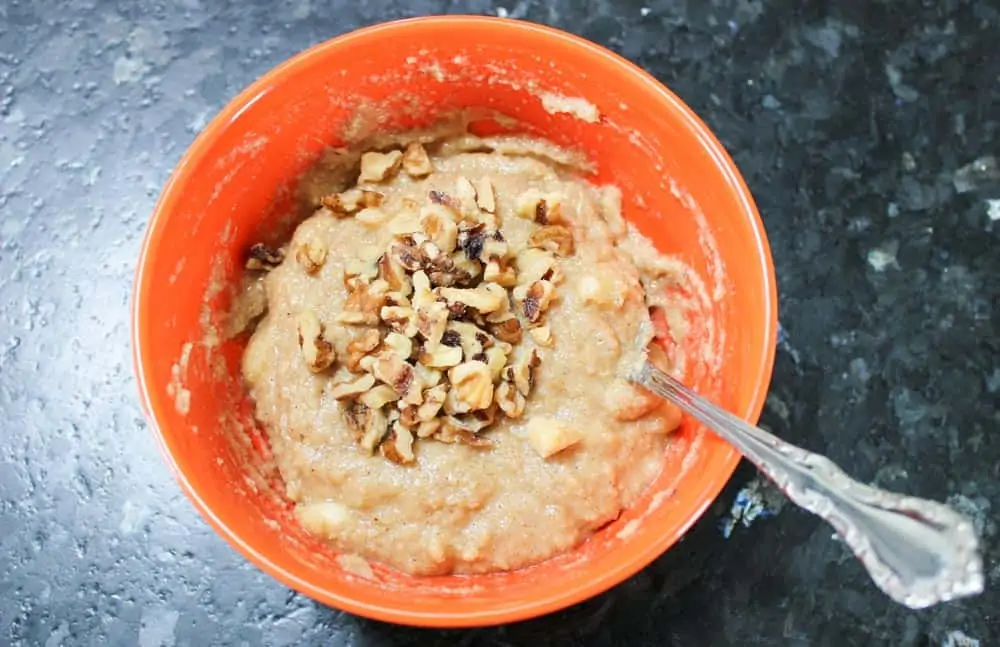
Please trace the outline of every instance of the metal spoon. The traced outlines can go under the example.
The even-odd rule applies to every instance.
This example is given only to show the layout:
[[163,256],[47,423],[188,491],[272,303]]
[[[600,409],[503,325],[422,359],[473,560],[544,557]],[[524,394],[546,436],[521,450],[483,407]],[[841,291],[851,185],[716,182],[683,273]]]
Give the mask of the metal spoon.
[[867,569],[876,585],[896,601],[915,609],[983,592],[984,580],[978,542],[971,521],[941,503],[885,491],[854,481],[829,459],[792,445],[738,418],[705,399],[646,360],[629,380],[672,402],[734,446],[782,489],[791,501],[828,522]]

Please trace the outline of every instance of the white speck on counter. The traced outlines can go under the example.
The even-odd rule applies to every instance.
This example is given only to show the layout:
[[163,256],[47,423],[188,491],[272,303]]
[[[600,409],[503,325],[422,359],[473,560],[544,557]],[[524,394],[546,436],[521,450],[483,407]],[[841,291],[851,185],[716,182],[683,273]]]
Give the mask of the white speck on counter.
[[179,618],[179,612],[171,609],[147,607],[142,610],[139,632],[139,647],[174,647],[176,641],[175,632],[176,624]]
[[45,647],[61,647],[65,644],[65,640],[70,637],[70,631],[67,621],[62,621],[55,630],[51,632],[45,643]]
[[131,499],[126,499],[122,507],[122,516],[119,527],[120,532],[124,535],[130,535],[136,531],[150,515],[150,509],[144,506],[138,505]]
[[867,261],[875,271],[882,272],[889,267],[900,268],[896,256],[898,249],[898,242],[894,241],[890,241],[882,246],[870,250],[867,255]]
[[980,641],[969,636],[960,630],[953,630],[948,632],[944,638],[941,644],[942,647],[980,647]]
[[651,13],[651,9],[645,6],[640,8],[640,12],[641,16],[645,17],[649,15]]
[[1000,219],[1000,199],[990,199],[986,201],[987,209],[987,214],[990,220],[994,222]]

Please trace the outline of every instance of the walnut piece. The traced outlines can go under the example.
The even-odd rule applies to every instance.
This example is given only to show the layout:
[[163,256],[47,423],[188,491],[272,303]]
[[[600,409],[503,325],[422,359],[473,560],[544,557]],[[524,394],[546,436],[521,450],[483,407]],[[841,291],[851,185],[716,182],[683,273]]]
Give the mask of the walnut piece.
[[447,209],[438,205],[427,205],[420,210],[420,228],[443,253],[450,254],[455,248],[457,243],[458,227],[451,212]]
[[392,387],[401,396],[407,395],[414,378],[413,367],[404,361],[400,356],[393,352],[388,352],[375,360],[371,373],[380,381]]
[[314,239],[303,243],[297,247],[295,258],[301,267],[310,275],[316,275],[325,263],[328,252],[327,246],[324,241]]
[[404,170],[407,174],[414,178],[422,178],[431,174],[434,170],[432,163],[423,145],[418,142],[413,142],[408,145],[402,156],[401,164]]
[[396,150],[384,153],[376,152],[366,152],[361,156],[359,183],[369,182],[376,183],[384,181],[395,175],[402,164],[403,152]]
[[[429,189],[424,205],[407,198],[389,201],[369,185],[387,182],[405,171],[404,185],[432,176],[436,169],[422,143],[411,143],[405,149],[363,153],[356,187],[322,197],[321,206],[336,217],[352,217],[381,240],[384,227],[392,238],[378,246],[364,246],[355,257],[343,260],[346,300],[335,322],[355,328],[339,357],[316,314],[309,310],[298,318],[299,343],[306,363],[313,372],[325,371],[338,360],[340,369],[328,385],[328,396],[336,399],[360,449],[401,465],[415,463],[414,443],[421,438],[488,448],[493,443],[483,435],[501,418],[523,419],[540,362],[538,348],[553,345],[553,336],[543,317],[556,297],[556,287],[563,279],[558,259],[575,253],[574,235],[563,219],[563,196],[531,189],[514,200],[514,212],[540,225],[528,236],[528,247],[515,255],[499,226],[501,206],[494,186],[488,177],[456,177],[453,189]],[[527,422],[527,438],[545,458],[579,441],[577,434],[557,421],[539,418]],[[302,237],[295,244],[295,261],[310,275],[315,275],[329,262],[326,242]],[[260,246],[250,250],[254,267],[269,269],[284,261],[283,251]],[[594,284],[583,281],[576,287],[585,300],[596,297]],[[526,328],[532,341],[523,345]],[[348,335],[348,327],[331,331]]]
[[551,282],[544,280],[537,280],[529,286],[520,286],[513,291],[514,299],[520,302],[523,315],[530,323],[536,323],[540,321],[542,314],[550,307],[554,293],[554,287]]
[[573,235],[570,229],[561,225],[549,225],[540,228],[530,235],[528,241],[529,245],[547,250],[553,252],[557,255],[563,257],[571,256],[575,252],[575,247]]
[[262,270],[269,271],[281,264],[284,259],[284,251],[281,249],[275,249],[261,243],[258,243],[251,246],[248,254],[248,258],[245,265],[246,269],[253,270]]
[[336,358],[336,354],[333,344],[324,337],[325,327],[313,310],[305,310],[299,314],[297,319],[298,341],[306,364],[310,370],[315,373],[323,371],[332,365]]
[[515,208],[516,213],[521,217],[535,222],[541,225],[557,224],[564,221],[560,196],[551,194],[543,194],[536,189],[530,189],[518,198]]
[[355,187],[338,194],[333,194],[322,197],[320,201],[321,205],[338,217],[344,217],[352,214],[363,208],[380,206],[385,198],[380,192]]
[[551,347],[554,343],[554,338],[548,325],[541,326],[529,329],[529,333],[534,341],[540,346],[545,347]]
[[399,394],[391,387],[385,384],[381,384],[372,387],[360,395],[358,401],[373,410],[380,409],[386,405],[395,402],[400,399]]
[[505,381],[496,386],[495,397],[499,407],[509,419],[517,419],[522,416],[526,407],[526,397],[518,391],[514,385]]
[[375,386],[375,377],[369,374],[366,374],[353,380],[334,384],[330,390],[330,396],[337,400],[353,398],[367,392]]
[[488,213],[492,214],[496,214],[496,196],[494,187],[489,178],[484,176],[479,179],[474,185],[476,193],[476,201],[479,208]]
[[415,455],[413,451],[413,446],[414,438],[412,433],[407,429],[398,424],[394,424],[387,438],[380,446],[380,451],[384,457],[393,462],[402,465],[413,463],[415,460]]
[[493,401],[493,380],[488,366],[483,361],[467,361],[449,370],[448,375],[452,385],[452,391],[457,401],[467,406],[468,410],[472,411],[486,409]]

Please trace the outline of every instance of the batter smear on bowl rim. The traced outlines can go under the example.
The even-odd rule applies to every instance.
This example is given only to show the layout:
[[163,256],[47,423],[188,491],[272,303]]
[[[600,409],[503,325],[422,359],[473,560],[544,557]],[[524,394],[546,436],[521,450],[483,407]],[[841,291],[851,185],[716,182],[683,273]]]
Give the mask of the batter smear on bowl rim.
[[[258,312],[263,311],[243,355],[242,371],[300,524],[342,551],[419,575],[500,571],[524,567],[573,548],[632,504],[658,473],[669,434],[681,422],[678,410],[622,379],[624,364],[635,361],[635,341],[645,334],[652,345],[651,308],[665,309],[672,336],[684,335],[680,306],[665,299],[668,287],[681,281],[678,262],[659,254],[650,242],[621,218],[619,189],[594,186],[584,178],[586,162],[548,142],[527,137],[413,134],[381,142],[375,150],[342,152],[341,162],[353,167],[352,182],[318,196],[318,208],[280,249],[255,244],[248,261]],[[685,358],[658,354],[659,360],[678,368]]]

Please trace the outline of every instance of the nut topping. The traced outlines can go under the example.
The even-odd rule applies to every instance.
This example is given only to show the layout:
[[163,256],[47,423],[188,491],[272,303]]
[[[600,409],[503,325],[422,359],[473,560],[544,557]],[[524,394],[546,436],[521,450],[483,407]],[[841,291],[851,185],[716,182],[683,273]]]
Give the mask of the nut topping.
[[367,207],[377,207],[381,205],[384,199],[383,194],[372,190],[353,188],[338,194],[333,194],[322,197],[320,201],[321,205],[338,217],[345,217]]
[[488,177],[483,176],[473,185],[476,192],[476,200],[479,208],[488,213],[492,214],[496,214],[496,196],[493,184]]
[[327,247],[323,241],[313,240],[299,245],[296,251],[296,260],[309,275],[316,275],[325,263],[328,251]]
[[386,180],[397,173],[402,163],[403,153],[397,149],[386,153],[372,152],[364,153],[361,158],[360,167],[359,183],[369,182],[376,183]]
[[423,145],[417,142],[413,142],[408,145],[402,156],[402,167],[407,174],[414,178],[422,178],[431,174],[434,170],[430,159]]
[[375,386],[375,379],[371,374],[366,374],[351,381],[335,384],[330,390],[330,396],[338,400],[356,397],[367,392]]
[[562,214],[560,197],[556,195],[545,195],[536,189],[532,189],[519,196],[515,209],[520,217],[533,221],[541,225],[557,224],[564,221]]
[[245,268],[251,270],[262,270],[269,271],[280,265],[284,258],[284,251],[281,249],[275,249],[260,243],[251,246]]
[[564,257],[572,255],[575,250],[573,234],[569,228],[559,225],[549,225],[540,228],[531,234],[528,240],[529,245],[547,250],[553,252],[559,256]]
[[469,411],[486,409],[493,402],[493,383],[489,368],[483,361],[468,361],[453,368],[447,373],[452,384],[452,391],[459,402],[467,406]]
[[402,465],[412,463],[416,460],[413,450],[413,445],[414,439],[412,433],[407,429],[398,424],[394,424],[387,439],[380,446],[380,451],[384,457],[395,463]]
[[336,358],[336,354],[333,344],[324,337],[325,327],[312,310],[307,310],[300,313],[297,323],[298,341],[305,361],[311,372],[318,373],[330,367]]
[[[563,219],[563,197],[531,189],[515,200],[515,212],[539,226],[531,226],[526,249],[512,250],[511,244],[524,245],[523,234],[508,241],[499,227],[500,206],[494,185],[488,177],[457,177],[453,188],[430,190],[422,204],[407,198],[387,200],[385,194],[367,187],[391,181],[402,171],[400,182],[412,184],[435,173],[434,165],[422,143],[410,143],[404,151],[369,152],[362,155],[357,187],[322,197],[321,206],[338,218],[352,217],[383,243],[360,248],[356,257],[343,260],[346,299],[335,321],[349,327],[330,330],[345,336],[340,357],[315,312],[307,310],[298,317],[299,344],[309,370],[318,374],[338,362],[338,370],[328,384],[328,397],[335,398],[361,450],[404,466],[416,462],[415,443],[432,441],[486,448],[494,443],[486,436],[502,419],[523,419],[540,364],[539,347],[553,346],[555,340],[546,319],[562,277],[559,258],[575,253],[573,231]],[[579,435],[558,421],[536,416],[526,424],[528,441],[545,458],[579,442]],[[301,236],[295,244],[295,261],[310,275],[316,275],[330,260],[326,241]],[[271,269],[284,261],[284,252],[256,244],[250,251],[249,268]],[[599,300],[590,282],[576,286],[586,299]]]

